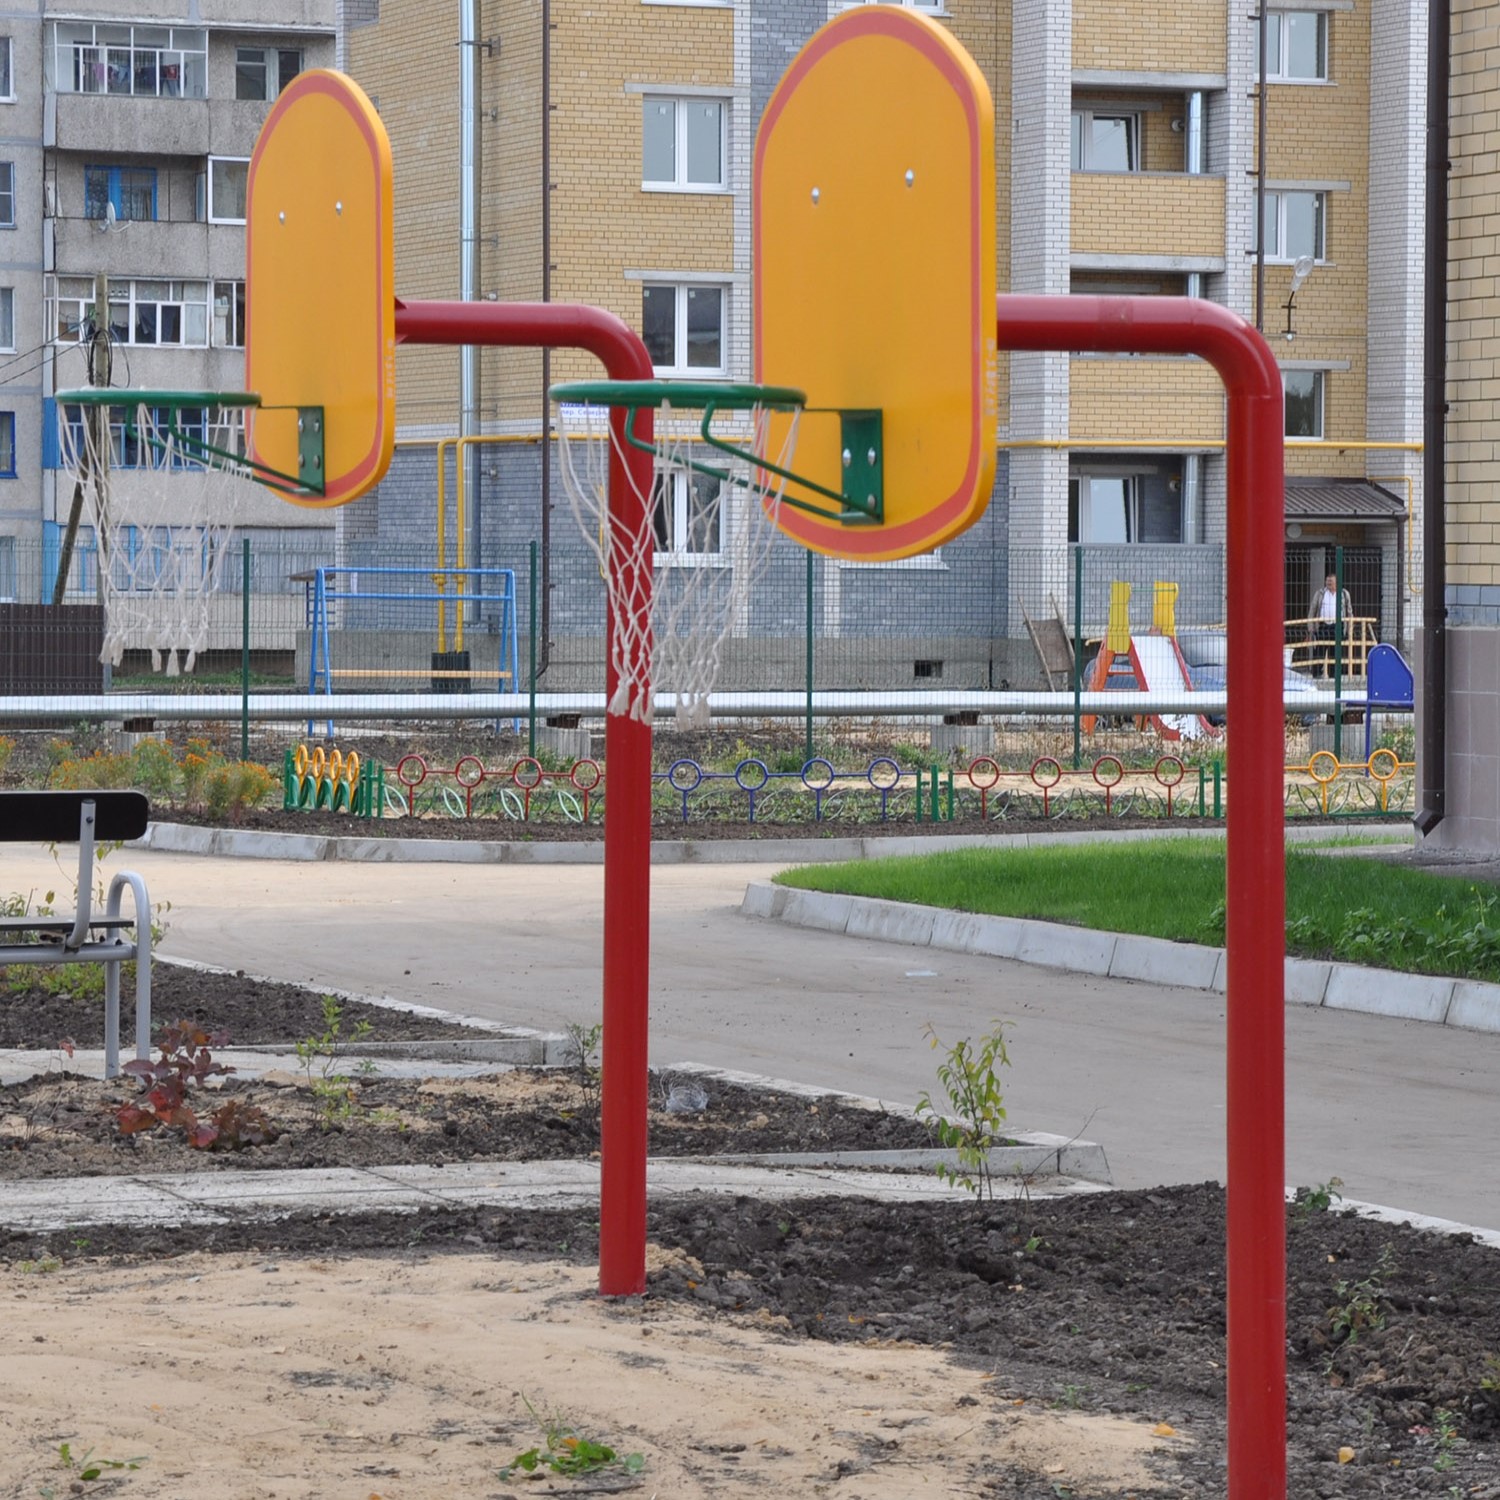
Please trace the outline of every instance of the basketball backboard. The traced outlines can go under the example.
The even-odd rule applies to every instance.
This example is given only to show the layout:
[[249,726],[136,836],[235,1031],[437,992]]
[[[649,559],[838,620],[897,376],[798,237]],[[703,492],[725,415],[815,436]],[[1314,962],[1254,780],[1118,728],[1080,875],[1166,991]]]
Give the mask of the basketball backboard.
[[[328,69],[300,73],[281,94],[260,132],[249,167],[246,214],[246,386],[262,398],[253,433],[253,458],[281,474],[300,475],[311,492],[282,492],[295,503],[316,507],[340,506],[370,489],[385,473],[393,451],[395,316],[391,148],[384,128],[369,98],[351,79]],[[317,418],[308,411],[321,408],[322,455],[316,453]]]
[[753,234],[756,287],[753,321],[755,382],[802,388],[809,398],[797,437],[796,472],[859,503],[874,495],[880,518],[841,516],[838,502],[789,484],[778,522],[791,537],[820,552],[875,562],[928,552],[978,520],[990,499],[995,465],[997,386],[995,314],[996,272],[993,108],[987,84],[973,60],[940,24],[901,6],[870,3],[845,10],[815,33],[783,76],[762,117],[754,157]]

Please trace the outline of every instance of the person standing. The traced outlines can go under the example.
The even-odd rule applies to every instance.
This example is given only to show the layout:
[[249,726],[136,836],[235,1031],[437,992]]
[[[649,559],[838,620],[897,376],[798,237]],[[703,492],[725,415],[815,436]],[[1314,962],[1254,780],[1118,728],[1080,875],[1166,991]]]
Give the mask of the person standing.
[[[1340,622],[1347,622],[1352,612],[1350,595],[1347,588],[1342,591],[1342,609],[1336,575],[1331,573],[1326,576],[1324,586],[1312,599],[1309,610],[1308,641],[1333,643],[1335,652],[1338,648],[1337,637]],[[1334,653],[1321,648],[1314,651],[1311,662],[1311,673],[1316,678],[1333,675]]]

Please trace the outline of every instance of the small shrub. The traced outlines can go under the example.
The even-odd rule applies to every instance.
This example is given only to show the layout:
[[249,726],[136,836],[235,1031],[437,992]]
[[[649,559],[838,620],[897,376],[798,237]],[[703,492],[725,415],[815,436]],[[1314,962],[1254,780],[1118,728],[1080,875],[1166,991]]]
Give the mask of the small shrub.
[[6,768],[15,748],[16,742],[13,738],[0,735],[0,776],[4,775]]
[[[1005,1039],[1006,1023],[997,1022],[991,1032],[979,1039],[977,1050],[972,1039],[963,1039],[947,1049],[944,1061],[936,1069],[947,1098],[947,1112],[939,1112],[925,1091],[916,1104],[917,1116],[930,1116],[929,1123],[941,1145],[956,1152],[958,1165],[941,1164],[936,1168],[939,1177],[972,1193],[976,1198],[993,1197],[993,1176],[989,1161],[989,1149],[1004,1142],[1002,1127],[1007,1115],[995,1068],[1010,1065]],[[934,1050],[944,1045],[930,1023],[925,1031]]]
[[157,1043],[160,1056],[155,1060],[133,1060],[121,1071],[140,1080],[145,1094],[139,1102],[125,1102],[114,1111],[120,1133],[131,1136],[163,1127],[179,1130],[192,1148],[232,1150],[274,1141],[278,1132],[261,1109],[231,1098],[204,1118],[188,1102],[189,1088],[203,1083],[208,1077],[233,1073],[235,1068],[215,1061],[211,1049],[228,1040],[222,1033],[211,1034],[185,1020],[163,1029]]

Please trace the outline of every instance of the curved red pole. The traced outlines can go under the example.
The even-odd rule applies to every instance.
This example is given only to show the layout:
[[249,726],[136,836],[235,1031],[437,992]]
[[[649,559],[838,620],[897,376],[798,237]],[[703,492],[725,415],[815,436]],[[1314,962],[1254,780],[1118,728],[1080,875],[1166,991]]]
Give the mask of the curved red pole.
[[[604,870],[604,944],[600,1234],[600,1292],[607,1297],[642,1293],[645,1280],[652,731],[649,724],[612,712],[606,719],[606,758],[610,771]],[[651,379],[651,360],[639,336],[617,316],[596,308],[565,303],[401,302],[396,303],[397,342],[425,344],[576,348],[595,354],[611,379]],[[623,441],[623,412],[613,409],[608,501],[617,563],[627,578],[622,611],[636,617],[650,609],[653,583],[651,533],[641,513],[652,486],[652,458]],[[619,681],[613,646],[620,624],[613,601],[607,619],[607,694],[612,699]],[[650,693],[650,635],[645,630],[630,664],[630,676]],[[650,442],[649,412],[639,413],[636,434]]]
[[1227,871],[1228,1463],[1230,1500],[1284,1500],[1286,1485],[1284,1146],[1284,875],[1282,623],[1284,509],[1283,394],[1279,368],[1266,342],[1246,321],[1222,307],[1199,299],[999,296],[997,300],[998,346],[1010,350],[1197,354],[1217,368],[1227,392],[1228,674],[1234,685],[1233,793],[1229,802]]

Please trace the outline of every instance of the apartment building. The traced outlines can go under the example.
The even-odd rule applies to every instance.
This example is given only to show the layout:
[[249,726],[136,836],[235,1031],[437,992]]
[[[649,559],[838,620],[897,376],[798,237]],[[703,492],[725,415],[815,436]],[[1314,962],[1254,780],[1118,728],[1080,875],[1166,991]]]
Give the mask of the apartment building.
[[[1421,155],[1426,5],[1376,6],[1372,0],[1306,0],[1267,8],[1262,119],[1261,29],[1250,7],[1215,0],[935,0],[917,6],[950,28],[986,74],[995,102],[1000,289],[1205,297],[1260,321],[1286,373],[1288,455],[1286,616],[1304,616],[1315,585],[1340,561],[1359,613],[1387,640],[1408,641],[1415,624],[1407,558],[1419,539]],[[460,295],[459,139],[472,129],[480,163],[474,296],[585,301],[613,310],[641,331],[661,375],[747,379],[751,366],[750,164],[756,126],[773,88],[803,42],[839,7],[822,0],[552,0],[544,69],[542,12],[511,0],[478,4],[479,89],[471,120],[459,120],[459,9],[387,0],[347,13],[347,66],[376,99],[396,153],[398,290],[410,297]],[[938,675],[954,686],[1030,685],[1040,676],[1022,617],[1082,614],[1086,630],[1102,627],[1110,581],[1179,583],[1179,620],[1222,621],[1225,518],[1224,404],[1216,376],[1195,359],[1026,354],[1002,359],[997,484],[987,517],[935,557],[882,566],[819,563],[814,585],[796,548],[779,549],[746,629],[760,641],[730,674],[738,687],[785,681],[776,638],[799,628],[806,589],[814,588],[820,649],[843,638],[890,642],[880,681],[843,679],[834,657],[818,678],[830,686],[903,686]],[[466,421],[487,439],[467,480],[469,558],[515,566],[541,537],[553,638],[599,633],[597,571],[571,539],[555,471],[541,462],[545,381],[598,373],[575,356],[486,351]],[[339,519],[348,557],[435,533],[436,440],[460,430],[458,354],[406,348],[398,354],[398,418],[404,443],[386,483]],[[685,495],[658,521],[660,567],[699,566],[723,538],[695,539]],[[1084,599],[1073,599],[1074,545],[1090,551]]]
[[[5,118],[0,176],[0,598],[49,601],[73,491],[60,469],[56,391],[91,384],[87,349],[96,320],[96,279],[106,277],[113,385],[177,390],[231,391],[243,389],[245,183],[250,152],[271,102],[298,71],[335,64],[336,0],[220,0],[163,7],[134,0],[11,6],[0,24],[0,110]],[[149,512],[158,533],[203,515],[205,477],[190,466],[165,464],[127,436],[120,413],[113,420],[112,502],[122,520]],[[329,537],[329,522],[315,526],[269,491],[242,484],[232,499],[236,517],[248,530],[315,546]],[[86,515],[67,597],[92,599],[92,528]]]

